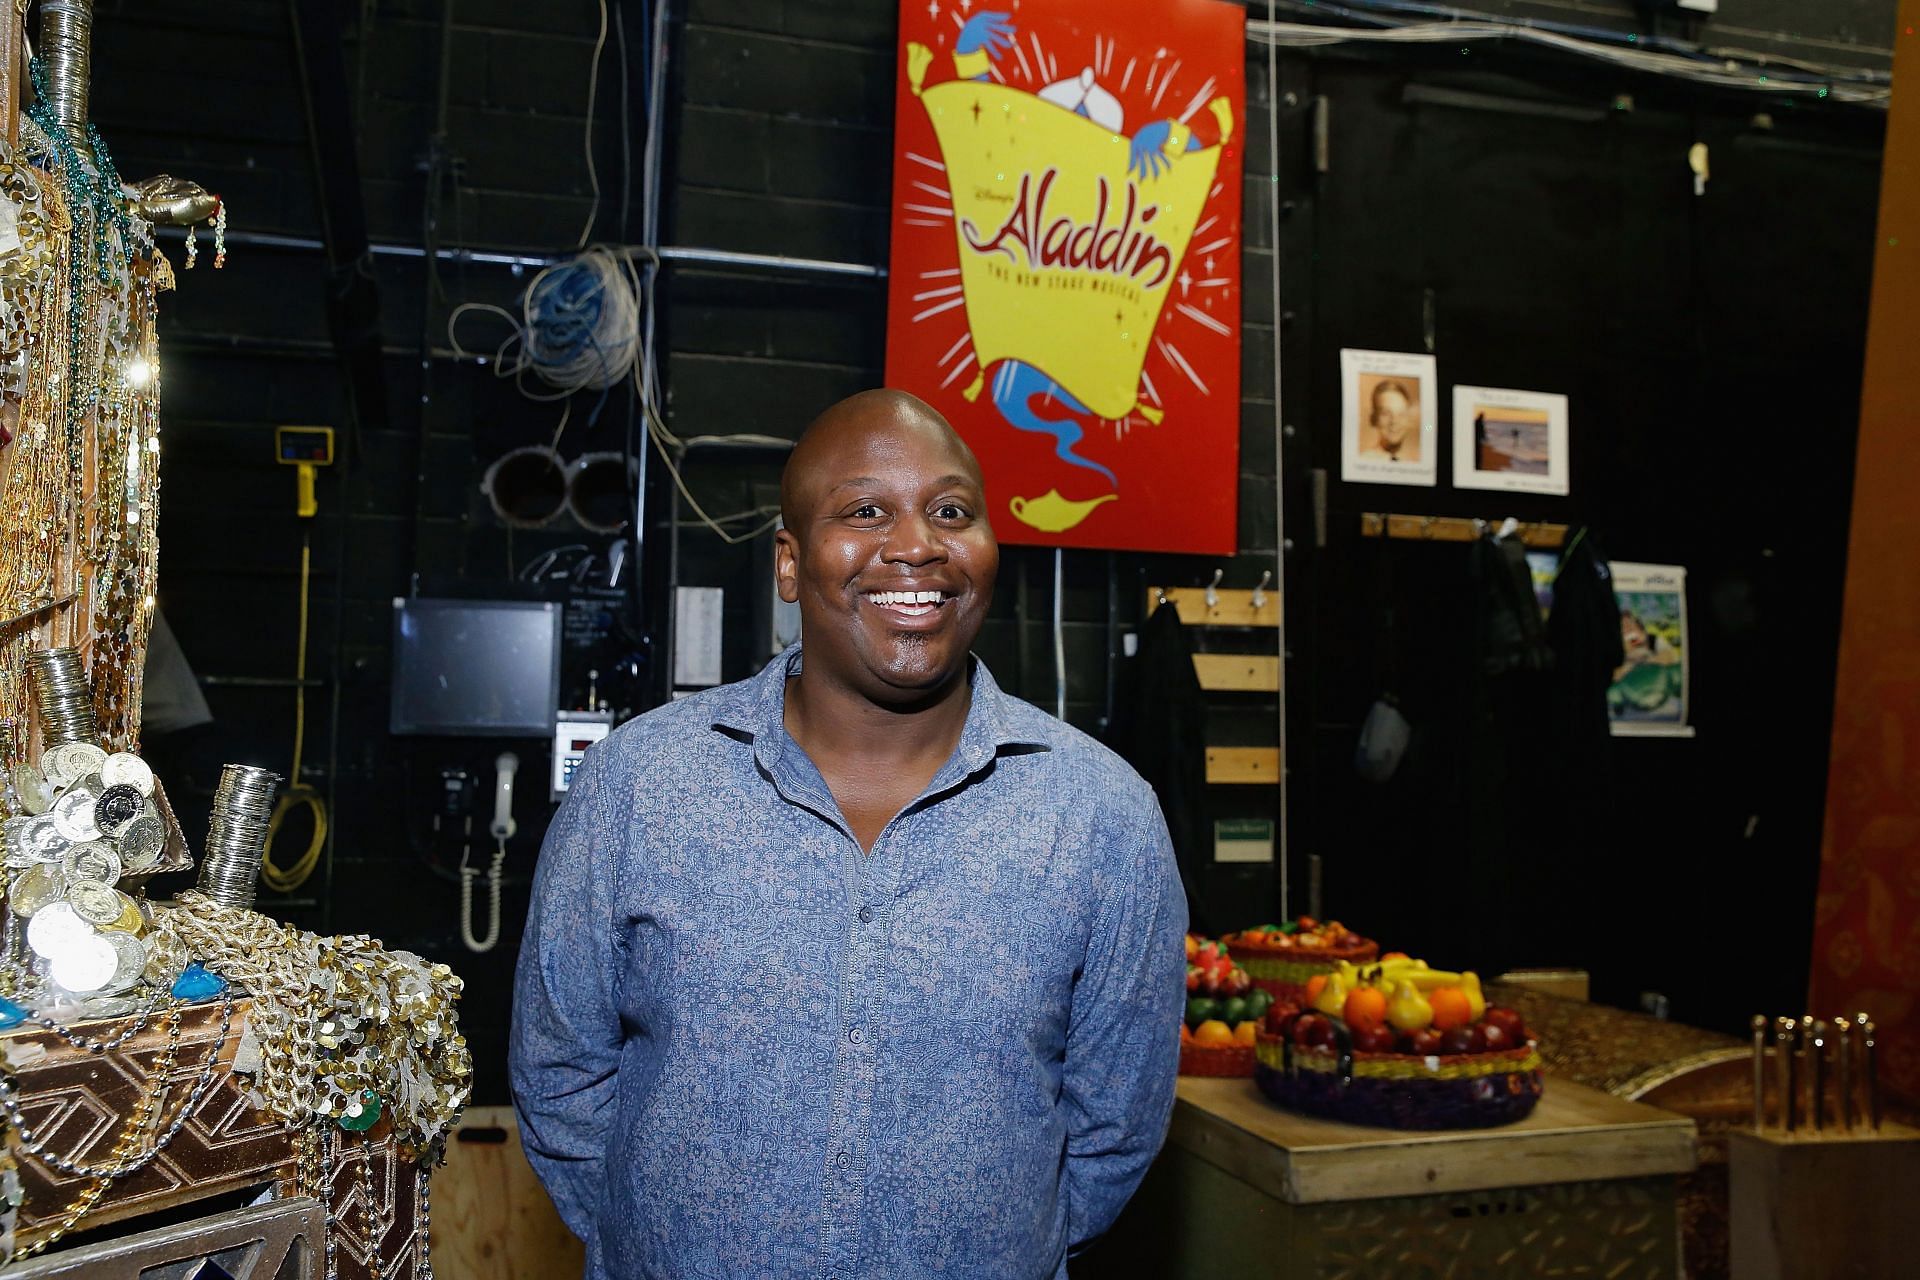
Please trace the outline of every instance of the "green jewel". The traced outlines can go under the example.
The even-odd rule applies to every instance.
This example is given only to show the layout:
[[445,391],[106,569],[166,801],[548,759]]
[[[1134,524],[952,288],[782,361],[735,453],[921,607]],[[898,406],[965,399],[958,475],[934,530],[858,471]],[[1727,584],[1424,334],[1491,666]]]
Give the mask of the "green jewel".
[[372,1128],[379,1120],[382,1110],[381,1099],[372,1089],[362,1090],[357,1101],[349,1102],[338,1123],[342,1129],[353,1132],[364,1132]]

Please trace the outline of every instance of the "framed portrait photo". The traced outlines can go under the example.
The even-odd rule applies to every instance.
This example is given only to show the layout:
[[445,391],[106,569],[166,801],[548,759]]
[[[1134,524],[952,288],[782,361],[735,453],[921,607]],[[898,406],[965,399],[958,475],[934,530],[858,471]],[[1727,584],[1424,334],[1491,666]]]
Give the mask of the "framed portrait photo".
[[1342,479],[1348,482],[1432,486],[1437,484],[1439,387],[1435,357],[1417,354],[1345,349],[1341,350],[1342,423]]

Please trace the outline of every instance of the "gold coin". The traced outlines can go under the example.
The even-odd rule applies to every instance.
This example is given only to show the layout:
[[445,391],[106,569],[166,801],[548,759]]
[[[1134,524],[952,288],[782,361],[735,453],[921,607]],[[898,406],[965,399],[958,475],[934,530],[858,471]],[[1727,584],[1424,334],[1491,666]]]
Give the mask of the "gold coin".
[[123,914],[125,904],[131,904],[130,900],[108,885],[97,881],[75,880],[67,885],[66,898],[77,916],[95,926],[106,926],[116,923]]
[[105,930],[124,932],[138,936],[144,932],[147,923],[138,902],[128,896],[126,906],[119,918],[110,924],[101,927]]
[[12,880],[8,896],[9,904],[14,914],[23,918],[30,918],[38,911],[60,900],[64,889],[64,879],[57,866],[41,863],[28,869]]

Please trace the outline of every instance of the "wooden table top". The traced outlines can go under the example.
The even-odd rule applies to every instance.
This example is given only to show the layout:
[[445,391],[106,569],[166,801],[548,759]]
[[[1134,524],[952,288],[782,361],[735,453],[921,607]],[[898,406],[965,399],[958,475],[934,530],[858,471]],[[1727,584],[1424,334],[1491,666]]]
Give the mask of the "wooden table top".
[[1299,1115],[1270,1104],[1250,1079],[1181,1077],[1168,1141],[1284,1202],[1303,1204],[1683,1173],[1695,1168],[1695,1124],[1689,1119],[1562,1079],[1549,1078],[1539,1104],[1527,1119],[1490,1129],[1417,1131],[1364,1127]]

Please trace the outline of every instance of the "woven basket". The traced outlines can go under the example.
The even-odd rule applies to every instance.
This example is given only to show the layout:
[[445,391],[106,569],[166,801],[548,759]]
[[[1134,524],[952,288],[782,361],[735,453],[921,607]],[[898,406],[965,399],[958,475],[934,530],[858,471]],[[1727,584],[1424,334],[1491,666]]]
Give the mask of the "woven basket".
[[1254,1074],[1257,1049],[1253,1046],[1202,1046],[1183,1041],[1180,1048],[1179,1074],[1191,1076],[1220,1077],[1250,1077]]
[[1299,1049],[1279,1037],[1262,1032],[1258,1038],[1254,1076],[1257,1086],[1271,1099],[1285,1108],[1351,1123],[1402,1129],[1445,1129],[1489,1127],[1520,1120],[1533,1111],[1542,1091],[1541,1057],[1533,1044],[1496,1052],[1466,1055],[1355,1054],[1346,1048],[1344,1030],[1337,1025],[1341,1045],[1328,1049]]
[[1377,942],[1364,939],[1359,946],[1343,948],[1309,948],[1268,946],[1247,941],[1249,934],[1234,934],[1225,939],[1232,960],[1245,969],[1255,985],[1269,992],[1277,1000],[1304,1003],[1306,982],[1318,975],[1331,974],[1340,960],[1360,965],[1376,960],[1380,950]]

